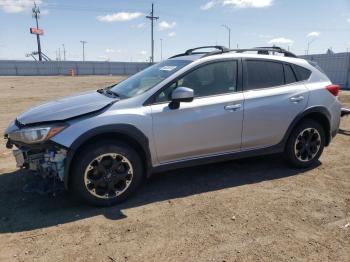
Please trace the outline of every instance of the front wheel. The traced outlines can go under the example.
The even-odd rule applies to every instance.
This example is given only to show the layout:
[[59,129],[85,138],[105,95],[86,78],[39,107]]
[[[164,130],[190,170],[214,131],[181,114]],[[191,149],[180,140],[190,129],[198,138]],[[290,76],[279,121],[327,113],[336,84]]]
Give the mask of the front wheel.
[[134,149],[125,144],[113,141],[103,141],[88,146],[81,150],[74,163],[72,177],[72,185],[74,192],[81,198],[92,205],[103,206],[110,206],[121,202],[128,198],[136,189],[143,177],[143,171],[141,159]]
[[323,127],[318,123],[312,120],[306,120],[301,123],[293,130],[291,135],[287,142],[285,153],[286,158],[290,164],[296,167],[300,168],[304,168],[312,166],[318,160],[322,153],[325,145],[325,133]]

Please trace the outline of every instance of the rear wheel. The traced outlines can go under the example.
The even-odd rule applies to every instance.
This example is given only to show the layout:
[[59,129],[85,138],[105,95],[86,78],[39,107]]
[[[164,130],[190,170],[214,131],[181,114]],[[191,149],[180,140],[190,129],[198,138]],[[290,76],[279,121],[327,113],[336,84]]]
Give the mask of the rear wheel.
[[142,162],[139,156],[133,148],[125,144],[113,141],[103,141],[88,146],[81,150],[75,161],[73,168],[72,181],[72,186],[75,193],[81,198],[91,204],[101,206],[107,206],[119,203],[126,199],[134,192],[141,181],[143,176]]
[[285,153],[286,158],[292,165],[296,167],[303,168],[311,166],[318,160],[322,153],[325,145],[325,133],[323,127],[318,123],[312,120],[305,120],[296,127],[293,131],[288,141],[286,146]]

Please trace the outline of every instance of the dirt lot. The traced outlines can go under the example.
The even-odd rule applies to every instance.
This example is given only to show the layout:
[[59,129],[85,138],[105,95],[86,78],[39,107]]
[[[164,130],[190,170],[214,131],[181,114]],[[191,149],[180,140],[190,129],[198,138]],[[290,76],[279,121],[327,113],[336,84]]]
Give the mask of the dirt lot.
[[[156,175],[144,183],[138,193],[127,202],[119,206],[108,208],[94,208],[83,205],[66,193],[51,197],[25,193],[20,190],[31,178],[16,169],[10,151],[5,149],[4,143],[0,144],[0,261],[282,261],[350,261],[350,116],[342,121],[342,131],[325,151],[319,165],[309,170],[297,170],[288,168],[278,155],[222,163],[174,171]],[[106,86],[118,80],[118,77],[1,77],[0,82],[0,127],[1,131],[21,112],[38,103],[80,91]],[[340,99],[350,107],[350,92],[342,92]]]

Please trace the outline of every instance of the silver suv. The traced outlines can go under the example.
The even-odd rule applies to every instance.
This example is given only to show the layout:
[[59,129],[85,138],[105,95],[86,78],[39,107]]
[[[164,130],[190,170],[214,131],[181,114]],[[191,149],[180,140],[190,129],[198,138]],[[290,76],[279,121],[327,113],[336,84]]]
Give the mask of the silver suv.
[[148,68],[113,86],[54,101],[31,109],[20,115],[6,130],[7,148],[17,147],[13,150],[18,167],[23,167],[47,177],[51,177],[64,182],[66,189],[70,189],[87,202],[96,205],[110,205],[123,201],[133,193],[144,177],[148,177],[152,173],[183,167],[273,153],[283,153],[288,162],[296,167],[305,168],[315,163],[336,134],[340,123],[341,106],[337,99],[339,86],[333,85],[327,77],[317,66],[297,57],[291,53],[278,47],[230,50],[220,46],[214,46],[205,53],[203,47],[189,50]]

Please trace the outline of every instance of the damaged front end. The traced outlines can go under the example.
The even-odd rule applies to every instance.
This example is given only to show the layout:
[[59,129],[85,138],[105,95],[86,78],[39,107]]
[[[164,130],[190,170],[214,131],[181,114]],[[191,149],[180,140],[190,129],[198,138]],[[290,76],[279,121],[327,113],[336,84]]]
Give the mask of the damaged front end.
[[17,167],[26,169],[34,172],[44,178],[50,178],[64,182],[65,162],[67,154],[67,149],[53,142],[49,139],[67,127],[65,124],[46,126],[28,127],[19,127],[16,122],[15,127],[9,128],[9,132],[5,133],[5,139],[7,139],[6,147],[12,149],[16,162]]
[[54,178],[63,181],[64,179],[64,165],[67,153],[67,151],[63,149],[56,150],[54,149],[47,149],[41,152],[36,152],[29,148],[20,147],[19,149],[14,149],[13,154],[16,160],[16,165],[20,168],[24,168],[39,174],[44,178]]

